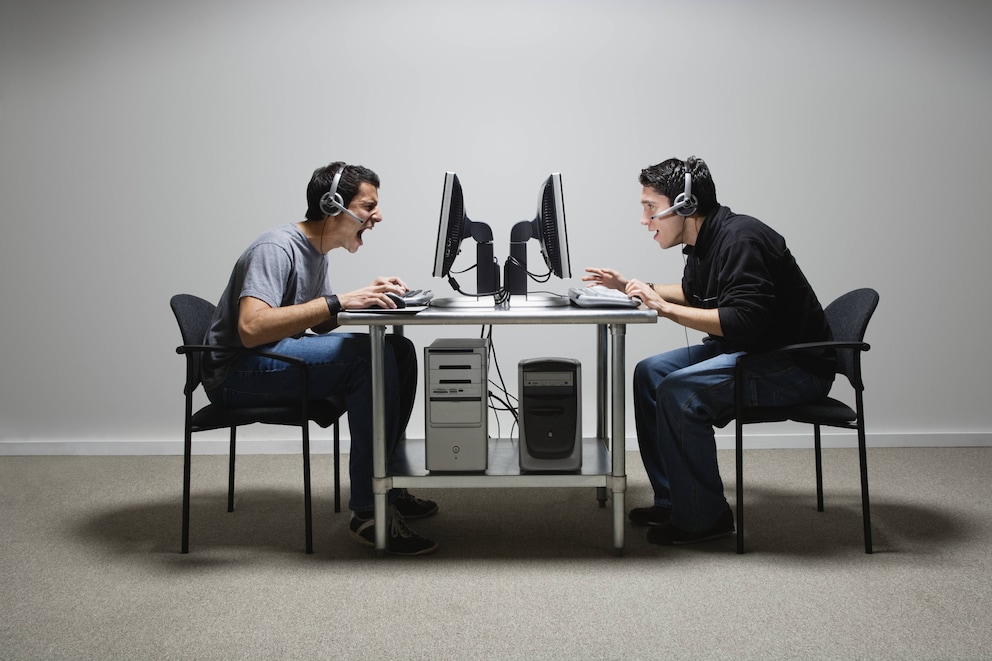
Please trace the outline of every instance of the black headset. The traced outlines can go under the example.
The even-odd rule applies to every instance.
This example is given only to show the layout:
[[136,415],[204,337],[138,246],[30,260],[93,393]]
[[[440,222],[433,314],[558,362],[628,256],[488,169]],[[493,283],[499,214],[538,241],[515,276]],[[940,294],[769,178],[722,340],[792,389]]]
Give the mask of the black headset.
[[677,195],[671,206],[665,210],[651,216],[652,219],[660,218],[674,212],[683,218],[691,216],[695,213],[698,207],[698,200],[692,193],[692,175],[688,160],[685,163],[685,179],[684,192]]
[[692,193],[692,176],[688,159],[685,163],[685,181],[684,192],[678,195],[674,201],[673,208],[677,214],[683,217],[688,217],[692,215],[696,212],[698,205],[698,200]]
[[337,216],[343,211],[348,211],[343,204],[343,199],[338,190],[339,183],[344,170],[348,166],[343,164],[334,175],[330,189],[321,197],[319,205],[321,212],[327,216]]

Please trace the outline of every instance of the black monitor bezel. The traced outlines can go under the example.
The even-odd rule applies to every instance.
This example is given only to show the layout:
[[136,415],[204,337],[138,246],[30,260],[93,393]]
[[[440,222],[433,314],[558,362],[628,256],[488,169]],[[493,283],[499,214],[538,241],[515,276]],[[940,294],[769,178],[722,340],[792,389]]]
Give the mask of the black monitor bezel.
[[[571,277],[571,272],[561,178],[560,173],[552,173],[542,182],[538,196],[537,210],[534,219],[517,222],[511,230],[509,256],[506,262],[504,280],[508,294],[512,296],[528,296],[528,280],[538,278],[543,282],[553,275],[563,279]],[[541,254],[549,273],[545,276],[535,276],[528,271],[527,242],[532,239],[538,242]],[[549,247],[548,236],[552,231],[557,239],[557,259]],[[545,201],[550,195],[551,209],[546,208]]]
[[[552,173],[545,181],[541,188],[538,204],[537,219],[538,240],[545,263],[551,272],[559,278],[566,279],[571,277],[570,258],[568,248],[566,220],[564,206],[564,199],[560,173]],[[557,245],[557,259],[552,256],[552,251],[548,244],[548,235],[553,230]],[[554,219],[548,219],[545,205],[549,192],[549,187],[552,198]]]
[[[487,223],[470,220],[465,209],[464,195],[457,173],[446,171],[438,227],[433,277],[447,277],[453,288],[464,295],[479,297],[497,295],[500,289],[500,270],[494,256],[492,229]],[[461,242],[470,237],[476,242],[476,292],[463,292],[451,276],[451,268],[460,251]]]

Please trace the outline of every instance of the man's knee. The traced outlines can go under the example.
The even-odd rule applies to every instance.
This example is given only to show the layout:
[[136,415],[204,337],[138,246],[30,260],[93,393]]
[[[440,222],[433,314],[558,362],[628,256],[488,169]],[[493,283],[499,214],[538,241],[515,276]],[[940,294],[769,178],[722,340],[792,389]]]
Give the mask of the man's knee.
[[643,361],[637,363],[634,369],[633,374],[633,381],[635,386],[644,382],[645,370]]
[[682,410],[686,408],[688,402],[696,398],[699,387],[691,378],[677,371],[662,378],[656,385],[656,397],[659,407],[664,407],[669,410]]
[[662,377],[655,368],[651,357],[640,361],[635,366],[633,374],[633,381],[636,386],[653,386]]

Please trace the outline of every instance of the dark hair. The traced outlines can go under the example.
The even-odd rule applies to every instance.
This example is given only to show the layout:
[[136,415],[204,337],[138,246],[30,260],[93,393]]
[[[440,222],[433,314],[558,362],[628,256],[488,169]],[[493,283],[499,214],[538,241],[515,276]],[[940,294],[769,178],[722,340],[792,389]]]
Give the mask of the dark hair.
[[326,217],[320,207],[320,201],[324,194],[330,191],[335,176],[342,167],[343,169],[338,185],[337,192],[341,196],[343,205],[347,208],[363,182],[371,184],[378,189],[380,185],[380,180],[377,174],[371,170],[359,165],[347,165],[343,162],[338,161],[316,169],[313,174],[307,188],[307,201],[308,207],[306,213],[306,220],[320,220]]
[[691,155],[685,162],[675,157],[658,164],[642,169],[639,179],[642,186],[653,188],[656,192],[667,197],[673,203],[677,196],[685,192],[685,171],[689,170],[692,176],[692,194],[696,197],[698,204],[696,213],[705,216],[716,209],[719,205],[710,171],[704,160]]

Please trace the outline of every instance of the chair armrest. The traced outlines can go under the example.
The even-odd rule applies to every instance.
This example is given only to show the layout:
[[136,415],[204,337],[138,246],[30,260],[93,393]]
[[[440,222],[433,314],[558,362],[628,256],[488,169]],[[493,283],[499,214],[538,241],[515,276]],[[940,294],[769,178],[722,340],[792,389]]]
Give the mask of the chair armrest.
[[798,343],[763,352],[746,353],[737,358],[734,371],[735,381],[735,406],[738,411],[742,411],[746,408],[744,404],[744,370],[747,363],[761,357],[778,354],[799,353],[817,349],[831,348],[836,349],[849,349],[860,352],[870,350],[869,343],[854,341],[824,341],[822,342]]
[[740,369],[743,365],[741,364],[760,357],[782,353],[796,353],[818,349],[832,348],[837,349],[853,349],[859,351],[866,351],[870,350],[870,345],[864,342],[846,341],[825,341],[821,342],[800,343],[787,345],[771,350],[760,352],[747,353],[739,357],[736,364],[736,369]]

